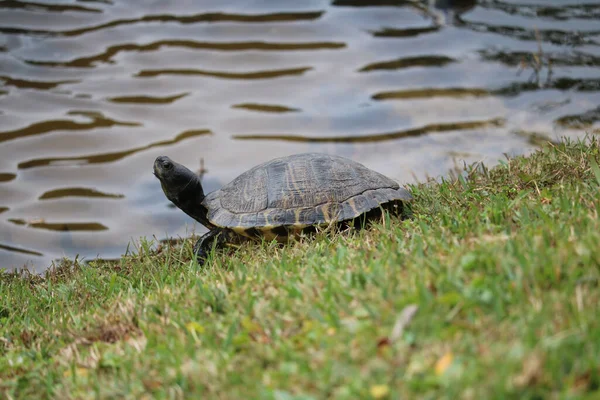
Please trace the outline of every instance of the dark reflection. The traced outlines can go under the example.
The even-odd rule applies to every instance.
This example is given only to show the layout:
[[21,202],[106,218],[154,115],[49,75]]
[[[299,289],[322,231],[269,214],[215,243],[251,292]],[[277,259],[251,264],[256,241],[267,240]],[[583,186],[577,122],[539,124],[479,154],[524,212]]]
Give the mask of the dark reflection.
[[251,103],[244,103],[240,104],[232,105],[232,108],[244,109],[259,112],[276,113],[297,112],[302,110],[278,105],[271,105]]
[[0,173],[0,182],[7,182],[12,180],[16,178],[16,174],[12,173]]
[[416,137],[432,133],[465,130],[470,130],[483,128],[491,126],[501,126],[505,123],[504,119],[491,119],[493,120],[451,123],[431,124],[418,128],[380,134],[375,134],[355,136],[312,137],[297,135],[234,135],[233,138],[240,140],[275,140],[291,142],[326,143],[360,143],[377,142],[400,139],[408,137]]
[[418,99],[424,99],[438,97],[460,98],[469,97],[482,97],[491,95],[490,91],[486,89],[474,88],[461,88],[457,87],[453,88],[429,88],[406,90],[393,91],[376,93],[371,98],[375,100],[395,100]]
[[415,67],[441,67],[457,61],[453,59],[445,56],[420,56],[418,57],[413,57],[401,58],[396,60],[369,64],[359,70],[359,72],[366,72],[376,70],[391,70]]
[[537,11],[537,17],[550,18],[559,20],[576,19],[583,19],[600,20],[600,3],[590,4],[576,4],[562,7],[542,6]]
[[429,0],[429,5],[432,7],[442,11],[451,11],[458,14],[463,14],[473,9],[477,4],[477,0]]
[[56,231],[101,231],[108,230],[108,228],[100,223],[94,222],[84,222],[62,223],[47,223],[42,220],[29,221],[29,222],[22,219],[8,219],[8,221],[13,223],[19,225],[35,228]]
[[12,246],[6,244],[0,243],[0,249],[24,254],[29,255],[37,256],[41,256],[44,254],[39,252],[31,250],[21,248]]
[[[552,80],[546,81],[543,86],[544,89],[555,89],[563,91],[572,90],[580,92],[600,91],[600,79],[584,79],[562,78],[558,78]],[[524,82],[515,82],[509,85],[495,89],[489,91],[493,94],[501,96],[516,96],[524,92],[537,91],[541,89],[541,85],[537,82],[533,81],[528,81]]]
[[399,7],[408,6],[412,5],[413,1],[401,0],[334,0],[332,3],[333,6],[346,7]]
[[268,23],[287,22],[308,21],[315,20],[321,17],[324,11],[317,11],[313,12],[287,12],[247,15],[241,14],[219,13],[205,13],[188,16],[160,15],[147,15],[140,18],[128,19],[122,19],[113,21],[95,26],[73,30],[57,31],[27,29],[7,27],[0,27],[0,33],[55,36],[65,36],[63,37],[77,36],[92,32],[124,25],[130,25],[139,23],[168,22],[176,22],[182,24],[205,23],[230,22],[249,23]]
[[4,0],[0,2],[0,9],[4,8],[9,9],[19,9],[37,12],[55,12],[59,13],[66,12],[77,12],[100,13],[103,11],[99,9],[91,8],[77,5],[41,3],[26,1]]
[[186,139],[203,135],[211,134],[211,130],[189,130],[181,133],[171,140],[166,140],[157,142],[144,146],[128,150],[117,152],[75,157],[62,157],[35,159],[24,162],[18,164],[18,168],[23,169],[55,165],[80,165],[113,162],[119,160],[136,153],[147,150],[151,148],[171,145]]
[[94,189],[78,187],[73,187],[71,188],[65,188],[48,191],[42,194],[39,198],[39,200],[50,199],[62,198],[67,197],[75,197],[98,198],[105,198],[120,199],[126,197],[121,194],[115,194],[105,193],[98,191]]
[[122,52],[147,52],[159,50],[164,47],[169,48],[183,48],[201,50],[234,51],[303,51],[326,50],[340,49],[346,47],[346,44],[341,42],[308,42],[288,43],[266,42],[255,41],[249,42],[200,42],[189,40],[163,40],[144,45],[132,44],[126,44],[111,46],[107,48],[104,52],[93,56],[83,57],[68,61],[47,61],[25,60],[25,62],[32,65],[54,67],[70,67],[87,68],[94,67],[96,62],[111,63],[114,56]]
[[187,75],[208,76],[225,79],[245,79],[249,80],[270,79],[287,76],[300,75],[304,74],[307,71],[313,69],[310,67],[302,67],[304,68],[299,68],[275,70],[266,70],[254,72],[238,73],[230,72],[210,71],[195,69],[172,69],[150,70],[143,70],[134,76],[141,77],[152,77],[164,75]]
[[582,92],[600,91],[600,79],[584,79],[562,78],[558,78],[553,81],[555,83],[549,87],[555,88],[561,90],[571,90],[571,89]]
[[390,28],[384,28],[380,30],[371,32],[374,37],[394,38],[415,37],[424,34],[432,33],[437,32],[440,28],[436,26],[431,27],[417,28],[406,28],[402,29]]
[[9,208],[7,207],[0,207],[0,214],[9,210]]
[[[584,45],[599,45],[596,41],[591,38],[600,34],[600,30],[594,31],[587,31],[584,33],[580,31],[565,31],[553,29],[548,29],[544,30],[538,30],[540,40],[546,42],[558,45],[583,46]],[[477,22],[469,21],[463,23],[463,26],[468,28],[476,32],[486,32],[498,34],[510,38],[527,41],[537,41],[538,39],[534,25],[532,24],[530,29],[526,29],[521,27],[509,26],[493,26],[488,24]]]
[[[574,50],[567,52],[553,52],[545,53],[545,57],[551,60],[553,67],[570,66],[600,66],[600,57],[579,51]],[[503,51],[486,49],[478,52],[481,58],[487,61],[499,62],[505,65],[513,67],[519,66],[530,57],[532,56],[532,52],[512,51]]]
[[142,95],[138,96],[122,96],[109,98],[108,100],[115,103],[122,103],[145,104],[169,104],[174,102],[190,94],[189,92],[178,95],[164,97],[146,96]]
[[29,89],[48,90],[56,88],[60,85],[67,84],[72,84],[79,83],[79,80],[48,81],[37,81],[21,79],[12,78],[3,74],[0,79],[6,86],[14,86],[21,89]]
[[500,10],[508,14],[526,17],[540,17],[546,19],[562,20],[575,19],[600,19],[600,3],[577,4],[567,5],[554,5],[549,2],[546,4],[536,4],[532,2],[522,3],[508,3],[500,1],[494,1],[490,2],[482,2],[481,7]]
[[564,116],[555,120],[555,123],[563,127],[575,129],[587,129],[592,127],[594,123],[600,121],[600,106],[580,114]]
[[431,16],[436,25],[443,25],[449,23],[454,23],[461,24],[465,22],[461,19],[461,15],[473,9],[477,4],[477,0],[429,0],[429,6],[426,11],[427,14]]
[[10,131],[0,131],[0,143],[7,141],[25,137],[44,134],[55,131],[68,130],[90,130],[98,128],[104,128],[116,126],[136,127],[142,124],[134,122],[117,121],[106,117],[97,112],[79,111],[69,111],[67,115],[77,115],[84,116],[92,120],[89,122],[80,122],[69,120],[53,120],[34,123],[24,128]]

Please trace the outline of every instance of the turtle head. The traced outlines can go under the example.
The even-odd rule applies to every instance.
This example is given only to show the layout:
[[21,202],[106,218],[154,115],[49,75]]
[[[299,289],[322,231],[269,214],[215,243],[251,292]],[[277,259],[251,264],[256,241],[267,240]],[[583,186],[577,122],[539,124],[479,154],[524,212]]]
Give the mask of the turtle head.
[[196,199],[199,197],[204,197],[198,176],[193,172],[184,166],[178,163],[173,161],[167,156],[160,156],[155,159],[153,170],[154,175],[160,180],[162,188],[167,198],[178,206],[183,202],[187,202],[192,196]]

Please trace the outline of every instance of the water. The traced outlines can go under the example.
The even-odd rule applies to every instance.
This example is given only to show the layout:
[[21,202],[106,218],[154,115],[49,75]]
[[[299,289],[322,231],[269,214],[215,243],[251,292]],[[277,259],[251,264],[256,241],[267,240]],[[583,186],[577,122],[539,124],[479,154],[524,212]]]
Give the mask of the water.
[[138,237],[181,237],[205,230],[177,209],[170,207],[151,171],[154,158],[164,154],[197,170],[203,165],[205,190],[213,191],[253,165],[276,157],[309,150],[347,156],[405,183],[443,174],[458,163],[483,160],[491,165],[506,154],[524,154],[539,146],[539,138],[578,137],[600,131],[600,2],[575,0],[479,1],[438,0],[427,3],[385,0],[289,1],[134,1],[130,0],[44,1],[0,1],[0,267],[28,267],[41,272],[59,257],[116,258]]

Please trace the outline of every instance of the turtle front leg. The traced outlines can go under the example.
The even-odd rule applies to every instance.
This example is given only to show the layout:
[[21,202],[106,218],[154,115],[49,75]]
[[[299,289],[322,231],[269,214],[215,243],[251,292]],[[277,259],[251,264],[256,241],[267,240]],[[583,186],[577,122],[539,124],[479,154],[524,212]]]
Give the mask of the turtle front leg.
[[226,229],[218,228],[214,228],[199,238],[193,248],[193,251],[200,265],[204,264],[207,257],[213,246],[214,245],[216,249],[221,247],[230,240],[230,231]]

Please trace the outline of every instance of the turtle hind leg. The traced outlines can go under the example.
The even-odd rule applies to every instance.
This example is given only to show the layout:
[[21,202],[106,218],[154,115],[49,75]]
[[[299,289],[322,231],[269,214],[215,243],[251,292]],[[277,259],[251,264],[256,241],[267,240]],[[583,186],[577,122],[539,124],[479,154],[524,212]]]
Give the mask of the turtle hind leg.
[[231,231],[226,229],[218,228],[214,228],[199,238],[193,248],[193,252],[196,257],[199,264],[202,265],[206,260],[214,245],[215,249],[223,247],[225,244],[231,240]]

